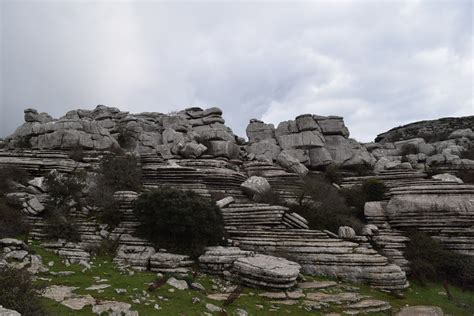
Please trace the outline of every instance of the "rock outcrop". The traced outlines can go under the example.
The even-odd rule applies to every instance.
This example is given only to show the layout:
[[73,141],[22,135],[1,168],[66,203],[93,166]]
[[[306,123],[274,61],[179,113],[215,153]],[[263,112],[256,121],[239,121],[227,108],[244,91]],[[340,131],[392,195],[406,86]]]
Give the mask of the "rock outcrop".
[[309,114],[305,114],[297,117],[293,120],[281,122],[276,129],[273,124],[267,124],[253,118],[246,129],[250,144],[245,148],[252,158],[261,161],[276,161],[281,165],[291,171],[300,174],[304,175],[308,172],[296,162],[299,162],[309,168],[321,168],[331,164],[346,166],[365,164],[371,165],[375,162],[374,158],[367,152],[366,148],[353,139],[348,138],[349,133],[341,117],[331,116],[327,117]]
[[450,134],[457,130],[473,128],[474,124],[474,116],[464,116],[466,117],[450,118],[443,118],[435,120],[430,120],[415,122],[406,125],[393,128],[386,132],[379,134],[375,140],[377,142],[383,143],[416,138],[423,137],[447,139]]

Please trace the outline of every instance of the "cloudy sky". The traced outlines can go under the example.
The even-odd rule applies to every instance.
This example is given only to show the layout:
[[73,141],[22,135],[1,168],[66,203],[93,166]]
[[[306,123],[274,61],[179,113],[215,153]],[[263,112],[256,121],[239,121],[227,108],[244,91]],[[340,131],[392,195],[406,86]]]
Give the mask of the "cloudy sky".
[[80,1],[42,1],[0,0],[0,136],[9,135],[23,120],[23,108],[33,107],[59,117],[68,110],[78,108],[91,108],[100,103],[133,112],[156,111],[165,113],[190,106],[221,106],[228,125],[239,135],[244,135],[249,118],[260,118],[267,122],[277,123],[303,113],[343,115],[353,137],[361,141],[368,141],[389,128],[417,120],[474,114],[473,95],[473,2],[469,0],[429,1],[375,1],[250,2]]

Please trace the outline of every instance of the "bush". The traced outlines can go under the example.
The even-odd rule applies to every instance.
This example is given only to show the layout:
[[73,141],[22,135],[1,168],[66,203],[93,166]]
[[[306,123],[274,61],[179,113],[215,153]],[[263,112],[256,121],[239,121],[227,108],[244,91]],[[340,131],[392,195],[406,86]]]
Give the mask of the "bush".
[[387,191],[388,190],[383,181],[375,179],[369,179],[364,181],[361,188],[364,195],[366,201],[380,201],[384,199],[384,196]]
[[141,191],[141,170],[135,157],[131,155],[123,154],[106,156],[101,162],[95,178],[95,183],[89,193],[88,198],[89,203],[99,208],[99,214],[98,219],[103,223],[107,224],[112,227],[119,225],[122,219],[122,214],[118,209],[118,205],[113,196],[116,191]]
[[31,136],[20,136],[14,140],[14,146],[18,148],[25,149],[29,149],[32,147],[31,142]]
[[159,247],[196,257],[203,253],[203,247],[221,244],[224,236],[224,231],[222,215],[220,209],[210,200],[201,196],[194,192],[190,191],[182,191],[166,187],[147,192],[140,195],[135,204],[134,211],[137,217],[142,223],[137,229],[137,234],[141,237],[145,238]]
[[402,147],[400,153],[400,155],[404,156],[412,154],[417,154],[419,153],[419,149],[418,148],[415,144],[409,143],[402,145]]
[[83,160],[84,158],[84,151],[82,147],[83,146],[77,145],[69,150],[68,155],[69,158],[75,161],[79,162]]
[[48,239],[54,240],[59,239],[65,239],[69,241],[76,242],[80,242],[80,235],[76,228],[76,224],[74,220],[70,215],[68,206],[64,206],[64,208],[58,208],[52,209],[47,211],[45,224],[44,231]]
[[474,146],[470,146],[469,148],[465,150],[460,153],[460,157],[461,159],[465,159],[474,160]]
[[333,165],[329,165],[326,169],[324,173],[324,176],[327,181],[331,183],[341,184],[343,179],[343,178],[339,171],[338,167]]
[[446,280],[452,283],[465,286],[466,284],[474,282],[474,261],[471,257],[447,250],[437,241],[425,233],[420,231],[408,231],[409,240],[405,253],[406,259],[410,261],[411,276],[420,281],[435,281]]
[[305,183],[302,189],[299,193],[299,205],[290,205],[291,210],[299,214],[308,220],[310,228],[323,230],[326,229],[334,232],[338,231],[339,226],[350,226],[359,232],[363,225],[362,219],[363,217],[359,210],[349,207],[343,195],[333,186],[320,177],[305,178]]
[[13,208],[8,205],[7,204],[4,199],[0,197],[0,239],[9,237],[12,238],[17,237],[20,235],[27,235],[30,228],[28,224],[26,223],[24,214],[19,210]]
[[22,184],[27,184],[28,174],[24,170],[13,166],[9,166],[0,168],[0,195],[2,195],[10,192],[11,188],[11,183],[16,182]]
[[41,286],[33,284],[31,276],[26,270],[7,267],[0,268],[0,305],[6,308],[16,310],[24,316],[38,316],[47,315],[46,311],[41,305],[39,294],[42,290]]
[[474,184],[474,170],[469,170],[465,169],[467,170],[462,170],[458,172],[457,172],[456,176],[461,179],[462,179],[464,183]]
[[45,183],[48,189],[49,196],[48,205],[52,208],[62,208],[66,205],[76,204],[80,207],[82,203],[83,191],[85,187],[85,174],[81,172],[75,172],[71,174],[60,174],[57,172],[50,172],[45,178]]
[[126,128],[126,127],[119,125],[118,129],[117,140],[121,148],[130,149],[134,144],[135,143],[134,138],[134,133]]
[[75,222],[70,213],[72,208],[81,209],[83,202],[83,190],[85,187],[85,174],[77,172],[70,174],[59,174],[56,172],[46,175],[46,184],[48,188],[49,196],[47,203],[46,221],[44,229],[47,236],[51,239],[55,239],[62,238],[71,241],[80,241],[80,236],[76,228]]
[[141,190],[141,170],[135,157],[128,154],[121,155],[108,155],[102,159],[98,172],[97,184],[99,189],[102,187],[106,187],[113,191],[113,192],[126,190],[137,191]]

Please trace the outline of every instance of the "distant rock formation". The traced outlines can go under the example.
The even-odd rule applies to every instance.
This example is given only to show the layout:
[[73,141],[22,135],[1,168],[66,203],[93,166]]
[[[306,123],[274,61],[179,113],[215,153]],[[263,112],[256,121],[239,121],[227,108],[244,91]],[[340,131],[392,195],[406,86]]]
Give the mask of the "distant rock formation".
[[281,122],[275,130],[274,124],[267,124],[259,120],[252,119],[246,130],[249,141],[246,151],[254,158],[261,161],[276,161],[281,152],[285,152],[295,158],[301,163],[311,168],[320,168],[332,164],[344,166],[348,166],[364,164],[373,165],[375,160],[360,143],[353,139],[348,138],[349,132],[345,125],[342,117],[334,116],[327,117],[309,114],[300,115],[294,120]]
[[406,125],[393,128],[386,132],[379,134],[374,141],[379,143],[392,142],[416,138],[426,138],[427,141],[446,140],[450,134],[456,130],[474,128],[474,114],[473,116],[440,118],[436,120],[428,120],[410,123]]

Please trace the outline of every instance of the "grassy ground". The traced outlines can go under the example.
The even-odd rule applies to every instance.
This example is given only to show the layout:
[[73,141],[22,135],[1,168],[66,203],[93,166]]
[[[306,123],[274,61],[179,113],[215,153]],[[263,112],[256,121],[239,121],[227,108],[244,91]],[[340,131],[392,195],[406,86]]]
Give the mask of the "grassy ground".
[[[33,244],[33,249],[42,256],[45,264],[53,260],[54,264],[49,271],[75,271],[72,276],[54,276],[47,273],[38,276],[51,279],[51,281],[39,281],[50,285],[54,284],[80,287],[74,293],[81,294],[90,294],[95,298],[101,300],[115,300],[132,304],[132,309],[138,311],[142,315],[202,315],[206,311],[205,303],[211,303],[218,306],[222,306],[222,302],[212,300],[203,293],[191,290],[175,290],[171,293],[172,287],[166,284],[153,292],[147,292],[148,284],[157,279],[156,274],[147,272],[136,272],[132,275],[120,271],[115,267],[110,258],[94,258],[92,269],[82,272],[83,267],[77,265],[65,266],[59,257]],[[424,286],[413,284],[405,293],[405,299],[396,298],[389,294],[375,290],[367,286],[343,283],[350,287],[356,287],[361,294],[388,301],[395,311],[406,305],[433,305],[440,306],[447,313],[451,315],[474,315],[474,292],[463,292],[459,289],[454,287],[450,288],[455,300],[448,301],[441,284],[428,284]],[[330,312],[341,312],[343,307],[334,306],[320,311],[307,311],[298,305],[288,306],[272,304],[269,300],[257,295],[264,291],[246,288],[241,296],[229,306],[225,307],[228,315],[232,315],[236,308],[245,309],[251,315],[301,315],[305,314],[320,315]],[[44,298],[44,303],[52,315],[93,315],[90,305],[79,311],[73,311],[52,300]],[[194,279],[205,287],[209,295],[219,291],[213,289],[220,280],[206,275],[199,275]],[[103,283],[112,285],[102,292],[86,290],[86,288],[97,283],[94,277],[108,280]],[[126,289],[127,293],[119,294],[115,292],[116,287]],[[192,301],[196,296],[201,301],[193,305]],[[160,311],[154,308],[155,303],[161,307]],[[133,303],[135,299],[140,299],[140,303]],[[335,290],[328,288],[328,293]],[[323,278],[309,278],[319,280]],[[258,309],[257,305],[264,306]]]

